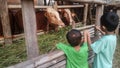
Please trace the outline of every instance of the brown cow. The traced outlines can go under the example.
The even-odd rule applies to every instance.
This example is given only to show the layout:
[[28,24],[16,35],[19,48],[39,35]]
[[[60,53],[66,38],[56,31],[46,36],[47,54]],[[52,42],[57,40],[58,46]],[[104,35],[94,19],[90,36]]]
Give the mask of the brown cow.
[[[53,30],[57,30],[59,26],[60,27],[64,27],[65,25],[62,21],[57,11],[52,8],[47,8],[47,10],[45,11],[36,10],[36,16],[37,28],[35,29],[40,30],[46,31],[49,29],[47,28],[49,24],[49,27],[50,25],[49,30],[55,29]],[[23,33],[24,29],[23,30],[23,25],[22,14],[21,10],[17,9],[13,10],[10,10],[9,15],[10,13],[10,21],[12,33],[12,35],[17,34]],[[61,11],[63,14],[62,18],[63,16],[65,21],[66,20],[66,22],[64,21],[66,24],[67,22],[69,26],[70,21],[71,23],[70,18],[71,20],[70,16],[72,15],[68,15],[70,14],[64,11]],[[1,33],[2,35],[2,27],[0,24]]]
[[55,9],[51,8],[47,8],[46,11],[45,15],[47,18],[49,23],[48,24],[54,25],[55,29],[57,29],[59,27],[64,27],[65,25],[61,19],[59,14]]
[[[54,28],[56,31],[58,28],[59,27],[64,27],[65,26],[61,19],[60,20],[59,13],[57,11],[52,8],[47,8],[47,10],[46,11],[42,11],[38,10],[36,12],[36,18],[37,26],[37,30],[44,30],[44,31],[48,30],[47,26],[49,25],[50,27],[49,31],[50,30]],[[17,21],[19,25],[19,27],[22,31],[23,29],[23,24],[22,15],[21,11],[18,11],[15,16],[17,16],[15,18]]]

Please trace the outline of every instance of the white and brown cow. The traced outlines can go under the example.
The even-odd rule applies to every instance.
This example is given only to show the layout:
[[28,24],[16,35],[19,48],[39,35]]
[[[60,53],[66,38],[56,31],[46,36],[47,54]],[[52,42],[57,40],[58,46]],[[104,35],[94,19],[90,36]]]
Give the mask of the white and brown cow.
[[46,11],[45,16],[46,16],[49,23],[47,23],[53,25],[57,30],[60,26],[60,28],[65,26],[65,25],[61,19],[59,14],[55,9],[51,8],[47,8]]
[[[37,28],[35,29],[40,30],[46,31],[51,30],[56,30],[60,27],[64,27],[65,26],[60,17],[59,18],[59,13],[53,9],[52,8],[48,8],[47,11],[40,11],[36,10],[35,14],[36,12],[36,18]],[[13,10],[10,10],[9,13],[10,22],[11,30],[12,35],[17,34],[23,33],[24,31],[23,23],[22,14],[21,10],[17,9]],[[0,35],[3,35],[2,24],[0,19]],[[49,29],[47,28],[49,25]]]
[[[46,11],[44,11],[36,10],[36,20],[37,26],[37,30],[41,30],[45,31],[50,30],[56,30],[60,27],[64,27],[65,25],[61,19],[58,12],[52,8],[47,8]],[[24,30],[23,29],[23,25],[22,14],[21,10],[17,12],[15,16],[17,17],[15,17],[18,22],[19,26],[20,24],[20,29]],[[48,28],[49,28],[49,29],[48,30]]]

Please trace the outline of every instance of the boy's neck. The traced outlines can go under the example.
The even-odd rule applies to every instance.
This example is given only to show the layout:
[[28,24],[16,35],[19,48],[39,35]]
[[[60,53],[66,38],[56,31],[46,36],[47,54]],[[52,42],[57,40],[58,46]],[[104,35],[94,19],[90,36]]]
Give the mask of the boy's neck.
[[111,35],[115,34],[115,31],[109,32],[110,31],[106,31],[106,35]]
[[74,47],[76,51],[79,51],[80,49],[80,45],[78,45]]

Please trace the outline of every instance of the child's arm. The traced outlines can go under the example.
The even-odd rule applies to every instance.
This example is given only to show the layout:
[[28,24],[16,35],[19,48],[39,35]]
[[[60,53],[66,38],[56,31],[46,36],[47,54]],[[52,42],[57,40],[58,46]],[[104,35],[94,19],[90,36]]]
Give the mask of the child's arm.
[[94,27],[102,33],[102,35],[105,35],[105,32],[101,30],[99,26],[96,26]]
[[90,33],[86,30],[84,32],[84,42],[87,42],[90,47],[91,44]]
[[87,31],[84,31],[83,35],[84,33],[84,42],[87,42]]
[[87,42],[89,46],[91,45],[91,41],[90,34],[87,30]]

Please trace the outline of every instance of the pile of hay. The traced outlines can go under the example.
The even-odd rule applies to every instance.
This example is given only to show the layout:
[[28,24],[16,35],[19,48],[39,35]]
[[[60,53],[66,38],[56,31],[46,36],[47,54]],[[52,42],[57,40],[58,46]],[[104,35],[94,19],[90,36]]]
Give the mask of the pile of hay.
[[[4,48],[2,44],[0,44],[0,68],[2,68],[12,65],[25,61],[27,58],[26,52],[25,39],[24,38],[20,39],[16,41],[13,42],[13,44],[4,46]],[[60,42],[67,43],[66,41],[66,37],[64,36],[66,36],[66,32],[70,29],[71,29],[70,25],[69,27],[66,27],[61,29],[57,32],[51,31],[47,34],[44,34],[37,37],[38,38],[38,42],[40,53],[40,54],[44,54],[55,50],[56,48],[56,46],[55,45]],[[34,48],[34,45],[33,46]]]

